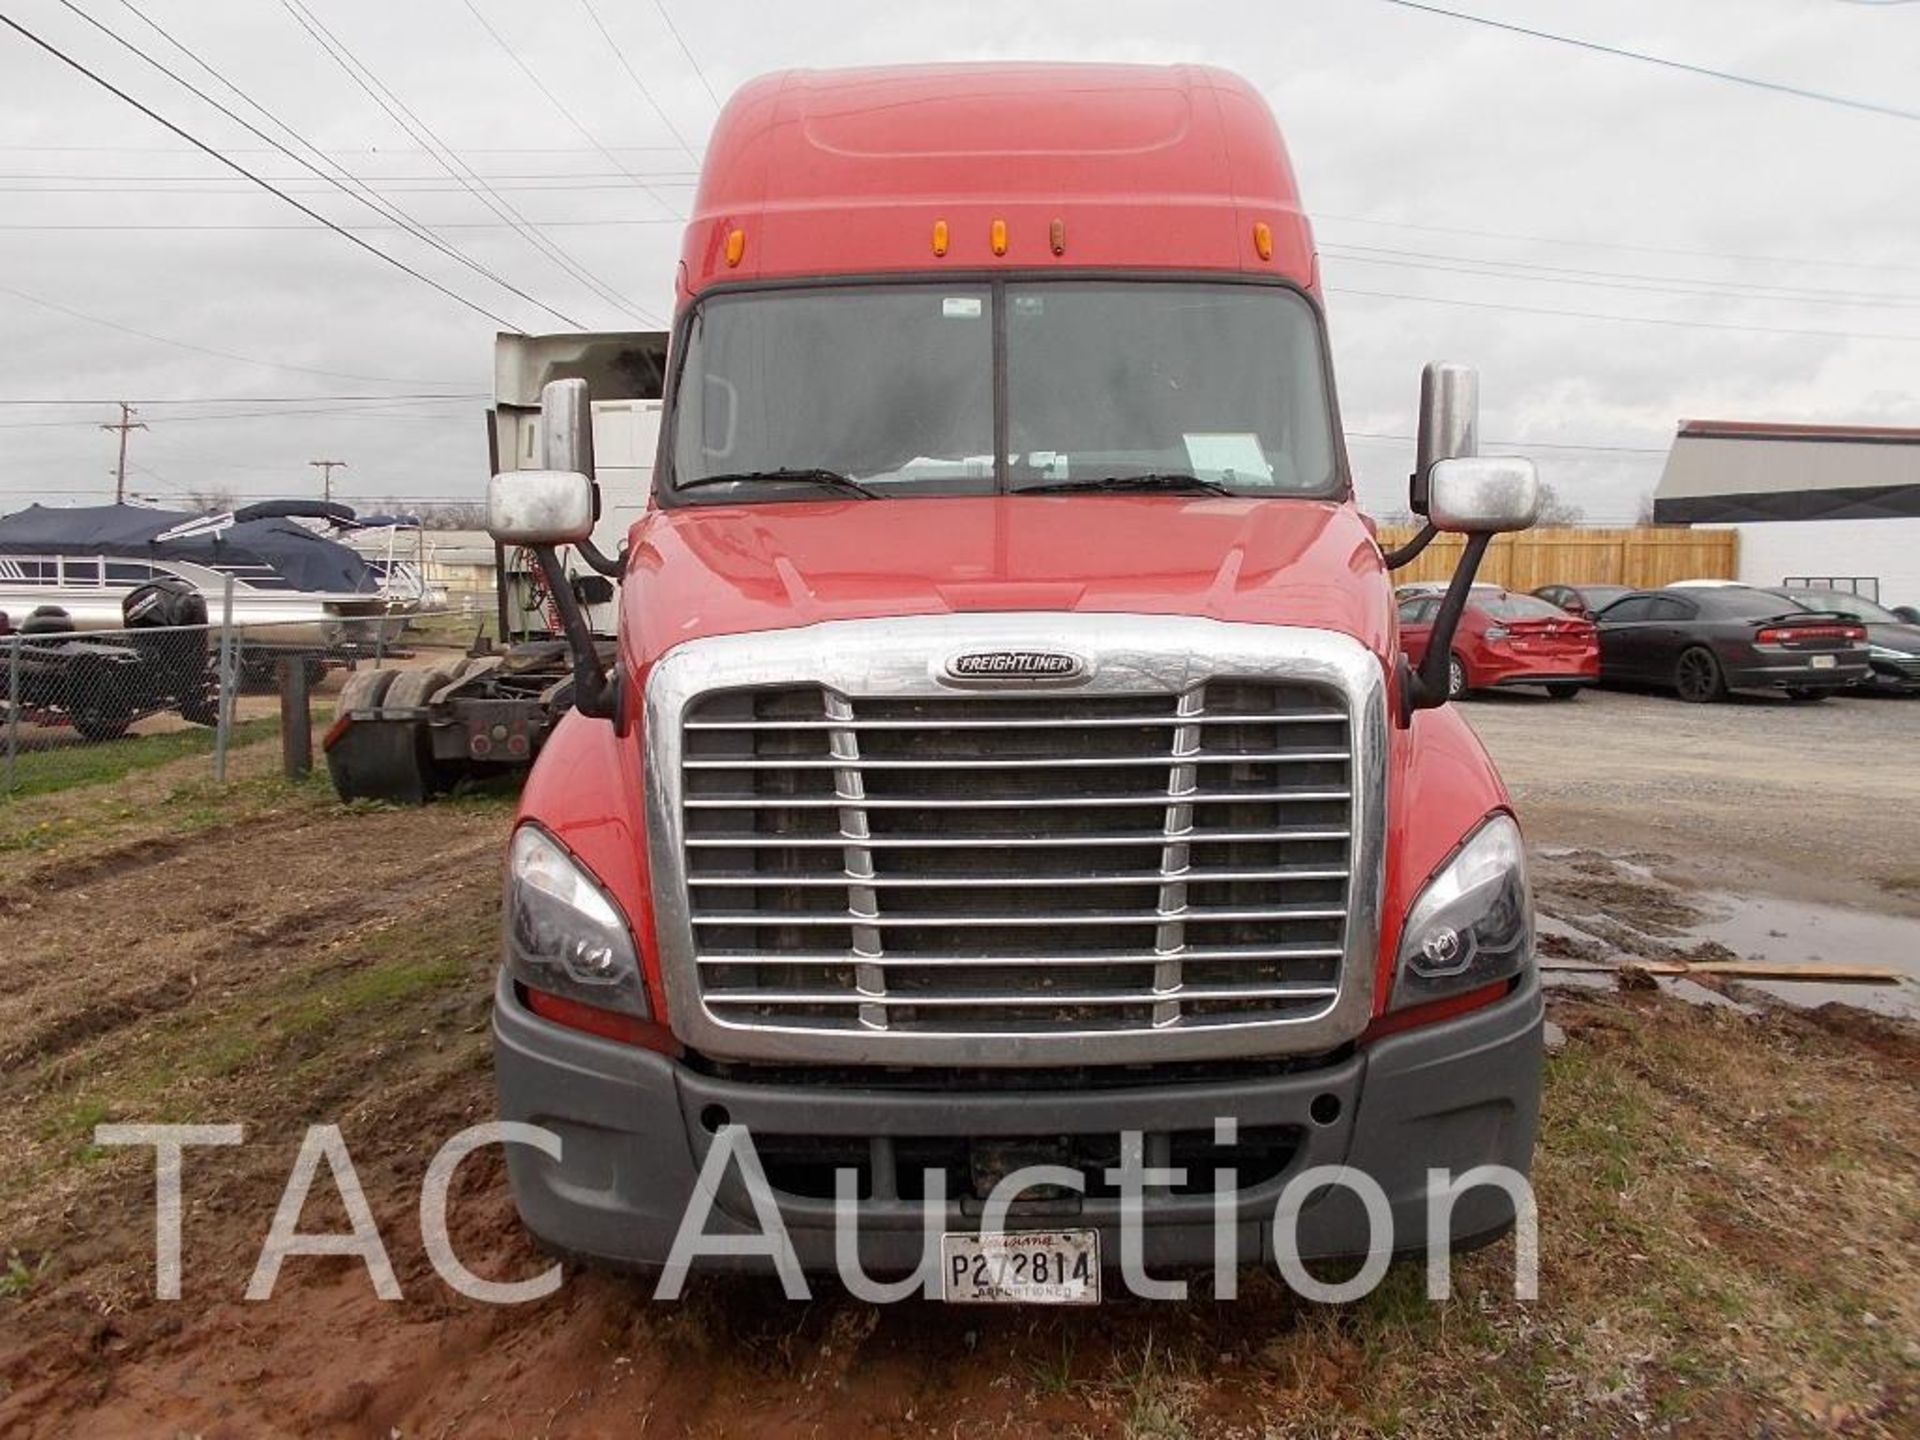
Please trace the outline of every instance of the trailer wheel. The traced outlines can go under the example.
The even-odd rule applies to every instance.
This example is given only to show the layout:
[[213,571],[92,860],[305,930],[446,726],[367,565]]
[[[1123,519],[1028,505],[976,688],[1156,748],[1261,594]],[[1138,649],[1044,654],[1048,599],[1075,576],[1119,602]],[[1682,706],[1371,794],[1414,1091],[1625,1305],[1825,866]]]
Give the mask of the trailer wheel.
[[98,742],[119,739],[129,729],[134,717],[132,708],[116,697],[103,697],[88,702],[68,714],[72,727],[85,740]]

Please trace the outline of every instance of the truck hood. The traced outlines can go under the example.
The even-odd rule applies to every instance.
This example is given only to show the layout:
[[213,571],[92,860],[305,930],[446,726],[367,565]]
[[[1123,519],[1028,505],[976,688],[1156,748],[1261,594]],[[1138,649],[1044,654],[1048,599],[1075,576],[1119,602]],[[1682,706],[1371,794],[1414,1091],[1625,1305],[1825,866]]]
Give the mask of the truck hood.
[[1391,623],[1381,555],[1366,524],[1351,506],[1330,502],[1202,496],[1081,495],[962,497],[686,507],[648,512],[632,530],[622,618],[627,661],[638,672],[674,646],[699,637],[796,627],[831,620],[976,611],[1059,611],[1174,614],[1328,629],[1352,635],[1385,656]]

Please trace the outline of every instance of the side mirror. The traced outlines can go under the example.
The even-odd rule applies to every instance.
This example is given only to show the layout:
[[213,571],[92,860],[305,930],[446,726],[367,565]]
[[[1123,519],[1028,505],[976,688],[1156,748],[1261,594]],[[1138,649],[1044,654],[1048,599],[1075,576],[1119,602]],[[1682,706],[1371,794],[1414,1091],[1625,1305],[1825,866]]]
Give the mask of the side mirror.
[[487,494],[487,527],[494,540],[507,545],[546,546],[575,545],[590,538],[596,521],[594,487],[586,474],[568,471],[532,470],[506,472],[493,476]]
[[1410,508],[1416,515],[1429,515],[1432,468],[1441,461],[1473,456],[1478,453],[1478,373],[1473,367],[1453,362],[1430,362],[1422,371],[1415,470],[1410,481]]
[[1492,534],[1523,530],[1533,525],[1540,509],[1540,488],[1534,464],[1523,458],[1471,456],[1438,460],[1430,470],[1428,520],[1438,531],[1469,534]]

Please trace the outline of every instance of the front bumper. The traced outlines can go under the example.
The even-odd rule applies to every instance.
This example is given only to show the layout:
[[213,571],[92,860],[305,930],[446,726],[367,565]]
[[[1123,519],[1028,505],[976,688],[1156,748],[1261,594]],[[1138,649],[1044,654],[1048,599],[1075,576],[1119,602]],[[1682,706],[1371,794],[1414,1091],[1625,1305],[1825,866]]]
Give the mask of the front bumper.
[[[1540,1105],[1543,1006],[1536,978],[1505,999],[1468,1014],[1386,1038],[1320,1067],[1247,1078],[1166,1081],[1138,1068],[1086,1088],[906,1086],[721,1079],[657,1053],[564,1029],[529,1013],[503,978],[496,1000],[493,1037],[502,1118],[546,1127],[562,1140],[558,1162],[522,1145],[507,1147],[508,1170],[517,1208],[528,1227],[551,1248],[615,1265],[646,1268],[665,1262],[721,1117],[758,1136],[997,1138],[1136,1132],[1160,1133],[1212,1131],[1216,1118],[1232,1115],[1244,1131],[1289,1132],[1298,1138],[1283,1171],[1235,1190],[1235,1237],[1241,1264],[1272,1260],[1274,1203],[1289,1177],[1313,1165],[1347,1165],[1369,1173],[1389,1198],[1396,1252],[1426,1249],[1427,1169],[1502,1165],[1524,1173],[1530,1168]],[[1144,1254],[1149,1264],[1201,1267],[1214,1258],[1212,1180],[1194,1194],[1148,1191],[1143,1209]],[[857,1202],[858,1252],[869,1274],[907,1274],[919,1266],[924,1242],[921,1200],[870,1198]],[[1301,1213],[1296,1244],[1303,1258],[1359,1255],[1371,1248],[1367,1218],[1354,1195],[1323,1190]],[[1015,1203],[1009,1228],[1098,1228],[1107,1264],[1120,1256],[1120,1201],[1091,1194]],[[835,1261],[834,1201],[781,1190],[773,1191],[794,1252],[805,1270],[832,1271]],[[1503,1191],[1486,1186],[1465,1193],[1453,1209],[1451,1229],[1457,1244],[1492,1238],[1512,1224],[1512,1205]],[[759,1233],[734,1168],[704,1229],[707,1235]],[[980,1206],[971,1196],[947,1202],[943,1229],[978,1230]],[[771,1269],[764,1256],[704,1258],[703,1265]]]

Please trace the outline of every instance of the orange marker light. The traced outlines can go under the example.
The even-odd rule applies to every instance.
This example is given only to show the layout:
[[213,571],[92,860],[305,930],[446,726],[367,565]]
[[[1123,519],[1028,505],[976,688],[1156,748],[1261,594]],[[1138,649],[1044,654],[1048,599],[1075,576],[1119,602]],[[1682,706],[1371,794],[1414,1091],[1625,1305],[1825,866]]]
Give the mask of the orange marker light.
[[996,256],[1003,256],[1007,253],[1008,245],[1008,230],[1006,222],[1001,219],[994,219],[992,223],[990,232],[992,253]]
[[743,229],[736,228],[730,231],[727,237],[725,247],[725,258],[728,267],[737,267],[743,258],[746,245],[746,236]]
[[1050,244],[1052,253],[1058,256],[1064,254],[1066,246],[1066,230],[1064,220],[1056,217],[1051,223],[1050,230]]
[[1259,258],[1265,261],[1271,260],[1273,255],[1273,237],[1270,225],[1265,221],[1255,223],[1253,230],[1254,245]]
[[948,252],[949,242],[949,228],[947,222],[943,220],[938,220],[933,223],[932,236],[932,252],[937,257],[945,256]]

